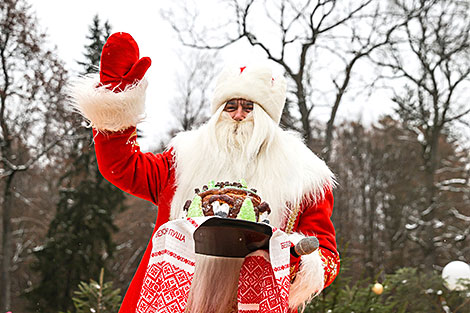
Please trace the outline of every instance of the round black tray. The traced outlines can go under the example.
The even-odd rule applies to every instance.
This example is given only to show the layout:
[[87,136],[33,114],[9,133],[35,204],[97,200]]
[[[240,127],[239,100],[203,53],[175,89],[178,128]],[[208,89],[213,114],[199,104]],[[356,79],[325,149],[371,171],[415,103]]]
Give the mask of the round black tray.
[[195,242],[195,252],[199,254],[226,257],[243,257],[256,250],[269,248],[269,241],[272,235],[272,229],[268,224],[228,218],[215,217],[209,219],[200,225],[196,230],[193,235]]

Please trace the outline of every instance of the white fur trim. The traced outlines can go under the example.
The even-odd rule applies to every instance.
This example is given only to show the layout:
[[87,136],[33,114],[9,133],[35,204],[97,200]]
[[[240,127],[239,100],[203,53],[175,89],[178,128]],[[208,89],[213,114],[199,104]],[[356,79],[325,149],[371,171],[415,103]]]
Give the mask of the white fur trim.
[[[324,287],[324,266],[318,250],[308,255],[301,256],[300,266],[294,281],[290,288],[289,303],[290,308],[294,309],[301,305],[305,305],[321,292]],[[290,241],[295,244],[299,242],[304,236],[298,233],[289,234]]]
[[287,87],[285,78],[281,76],[274,78],[270,67],[266,64],[252,64],[247,66],[242,72],[240,67],[234,65],[226,67],[219,76],[214,93],[212,105],[212,113],[215,113],[221,105],[231,99],[240,98],[253,101],[259,104],[269,115],[276,123],[279,123],[285,103],[286,97],[286,89]]
[[[216,130],[215,126],[219,118],[217,114],[213,115],[208,123],[196,130],[192,131],[179,133],[169,144],[174,150],[176,162],[176,189],[171,208],[170,219],[175,219],[183,216],[183,207],[185,202],[194,197],[194,188],[199,188],[212,180],[217,181],[236,181],[241,178],[245,179],[248,185],[258,190],[259,196],[271,206],[271,213],[268,217],[272,226],[281,228],[291,212],[290,209],[298,206],[308,196],[311,201],[318,201],[324,198],[325,191],[335,185],[334,175],[323,161],[304,145],[300,137],[296,134],[282,130],[264,111],[254,106],[255,128],[252,134],[257,134],[256,124],[260,125],[266,122],[271,126],[265,130],[269,143],[263,144],[255,159],[234,159],[226,158],[224,151],[218,151],[216,139],[210,139],[215,137]],[[221,114],[221,106],[217,113]],[[257,116],[258,112],[263,116]]]
[[144,79],[134,85],[126,87],[124,91],[116,93],[108,89],[103,86],[97,87],[99,83],[98,74],[78,78],[72,85],[69,92],[71,105],[82,115],[89,121],[90,126],[99,130],[108,131],[117,131],[126,129],[132,126],[136,126],[144,117],[145,105],[145,92],[148,84],[146,80]]

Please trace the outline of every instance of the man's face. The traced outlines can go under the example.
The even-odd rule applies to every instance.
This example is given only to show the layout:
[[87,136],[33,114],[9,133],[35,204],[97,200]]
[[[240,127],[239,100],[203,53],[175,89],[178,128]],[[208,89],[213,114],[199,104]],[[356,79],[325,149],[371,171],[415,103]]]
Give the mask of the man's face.
[[248,100],[242,99],[230,99],[226,104],[224,108],[224,111],[228,113],[233,120],[237,121],[241,121],[245,119],[248,115],[250,113],[253,111],[253,102]]

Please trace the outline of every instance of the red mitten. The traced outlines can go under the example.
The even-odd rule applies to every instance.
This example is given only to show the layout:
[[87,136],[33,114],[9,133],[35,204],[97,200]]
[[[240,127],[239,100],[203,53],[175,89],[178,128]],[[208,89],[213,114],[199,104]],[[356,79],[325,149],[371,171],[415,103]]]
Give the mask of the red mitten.
[[139,58],[139,49],[137,44],[130,34],[122,32],[118,33],[115,33],[110,36],[104,46],[101,54],[100,73],[100,81],[101,85],[105,85],[107,89],[113,90],[115,92],[123,91],[128,85],[132,85],[141,80],[150,66],[152,60],[148,57]]

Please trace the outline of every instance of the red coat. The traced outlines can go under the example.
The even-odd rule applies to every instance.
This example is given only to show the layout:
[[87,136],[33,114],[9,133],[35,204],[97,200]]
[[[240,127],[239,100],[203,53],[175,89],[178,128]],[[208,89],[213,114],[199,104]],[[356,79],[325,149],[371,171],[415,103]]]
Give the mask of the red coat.
[[[163,224],[169,220],[172,199],[176,189],[175,176],[174,157],[171,149],[160,154],[142,153],[136,141],[136,130],[134,126],[124,131],[104,134],[94,131],[95,150],[100,171],[106,179],[122,190],[136,196],[150,201],[158,206],[158,215],[153,233]],[[304,201],[299,213],[291,219],[290,224],[291,230],[306,235],[315,235],[320,241],[320,254],[325,267],[325,288],[333,281],[339,271],[339,257],[336,248],[335,231],[330,218],[332,213],[333,205],[333,198],[331,190],[327,190],[325,197],[315,203],[310,200]],[[151,250],[151,242],[148,246],[128,289],[119,313],[135,312]],[[293,276],[298,268],[299,260],[292,258],[292,269]]]

